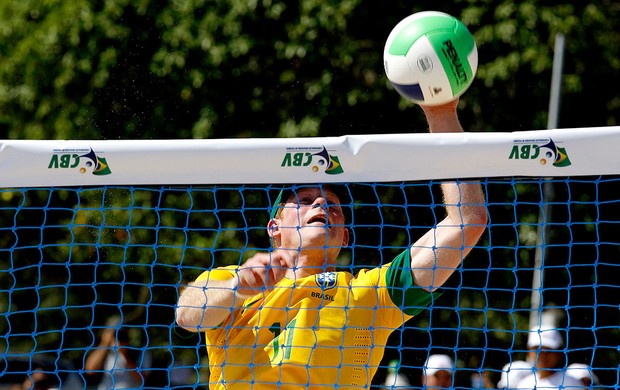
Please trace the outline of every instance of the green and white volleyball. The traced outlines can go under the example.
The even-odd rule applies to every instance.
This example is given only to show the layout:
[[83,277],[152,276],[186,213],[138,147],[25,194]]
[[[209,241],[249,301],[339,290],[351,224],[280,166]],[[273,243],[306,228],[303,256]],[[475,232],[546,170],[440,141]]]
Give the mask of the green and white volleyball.
[[453,16],[438,11],[424,11],[410,15],[397,24],[388,36],[384,51],[384,64],[387,77],[396,90],[404,97],[421,105],[438,105],[454,100],[465,92],[471,84],[476,73],[478,61],[477,49],[474,38],[462,22]]

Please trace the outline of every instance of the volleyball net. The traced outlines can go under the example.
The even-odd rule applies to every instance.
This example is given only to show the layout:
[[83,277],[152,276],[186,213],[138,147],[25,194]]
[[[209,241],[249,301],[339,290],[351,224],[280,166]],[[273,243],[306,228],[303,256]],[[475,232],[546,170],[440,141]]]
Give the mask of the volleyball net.
[[[112,376],[114,369],[133,377],[144,388],[207,388],[210,371],[203,334],[186,332],[174,323],[178,291],[206,270],[225,265],[239,265],[256,252],[269,250],[270,242],[266,229],[277,192],[318,183],[342,183],[350,198],[344,204],[351,239],[338,260],[338,269],[353,273],[387,263],[443,218],[444,210],[439,184],[445,180],[482,183],[489,217],[487,232],[442,289],[443,295],[391,335],[372,387],[382,389],[395,361],[399,372],[417,388],[428,355],[445,354],[456,360],[455,387],[480,388],[479,376],[496,385],[507,362],[526,360],[531,324],[551,324],[562,336],[560,371],[573,363],[584,363],[595,373],[600,386],[618,388],[620,334],[618,311],[620,246],[617,231],[620,220],[620,127],[503,133],[405,134],[281,139],[95,141],[0,141],[0,387],[40,378],[51,387],[89,388],[124,379]],[[112,364],[95,365],[90,358],[99,351],[117,355]],[[117,344],[103,342],[108,331],[127,347],[122,355]]]

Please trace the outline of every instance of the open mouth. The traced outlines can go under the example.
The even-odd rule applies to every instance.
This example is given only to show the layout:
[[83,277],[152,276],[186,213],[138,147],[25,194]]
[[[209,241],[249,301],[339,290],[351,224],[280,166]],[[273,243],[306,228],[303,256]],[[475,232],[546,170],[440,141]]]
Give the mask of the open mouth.
[[307,224],[322,223],[320,224],[326,225],[328,222],[326,216],[321,215],[317,215],[312,217],[307,221]]

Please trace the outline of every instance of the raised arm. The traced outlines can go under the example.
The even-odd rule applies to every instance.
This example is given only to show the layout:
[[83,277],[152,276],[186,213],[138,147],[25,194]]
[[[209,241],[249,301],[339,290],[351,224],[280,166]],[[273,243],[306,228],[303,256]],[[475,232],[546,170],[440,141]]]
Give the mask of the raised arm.
[[197,280],[191,283],[182,290],[177,304],[176,315],[176,320],[177,324],[188,331],[197,332],[215,327],[223,322],[230,314],[233,309],[240,307],[245,298],[235,294],[234,283],[234,279],[222,280],[208,280]]
[[116,343],[115,334],[116,330],[111,328],[106,330],[102,333],[99,345],[89,354],[84,367],[85,373],[88,375],[100,375],[102,370],[108,353]]
[[[446,182],[441,186],[446,207],[446,217],[417,241],[411,248],[411,265],[414,283],[430,291],[434,290],[443,285],[478,241],[486,228],[487,214],[483,192],[480,184],[458,184],[454,182]],[[462,132],[463,130],[457,115],[458,100],[445,105],[437,106],[422,106],[429,125],[430,132],[435,133]]]
[[176,309],[176,321],[178,325],[187,330],[197,332],[216,327],[224,322],[233,311],[242,306],[246,299],[259,293],[263,289],[272,287],[284,277],[285,267],[284,255],[283,251],[275,251],[271,253],[259,253],[248,259],[244,265],[239,268],[236,276],[225,280],[220,280],[208,278],[204,280],[198,280],[191,283],[181,292]]

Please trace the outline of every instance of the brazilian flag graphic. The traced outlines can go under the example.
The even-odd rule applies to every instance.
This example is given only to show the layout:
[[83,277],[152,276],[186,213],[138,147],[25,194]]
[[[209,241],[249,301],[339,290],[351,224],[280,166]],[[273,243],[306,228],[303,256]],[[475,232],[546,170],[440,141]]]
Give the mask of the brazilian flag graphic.
[[111,173],[111,171],[109,167],[105,158],[101,157],[96,157],[97,161],[97,166],[95,170],[93,171],[93,175],[103,176]]
[[325,173],[334,175],[335,174],[340,174],[344,172],[344,171],[341,165],[337,156],[330,156],[329,166],[328,167],[325,172]]
[[92,173],[94,175],[102,176],[111,174],[111,170],[105,158],[98,157],[91,147],[89,152],[79,157],[88,158],[95,167]]
[[571,165],[571,162],[566,152],[565,148],[557,147],[556,152],[556,157],[555,162],[552,164],[557,167],[566,167]]
[[333,175],[343,173],[344,171],[341,165],[337,156],[330,155],[324,145],[323,148],[319,153],[315,153],[312,155],[318,156],[324,160],[327,165],[325,173]]

